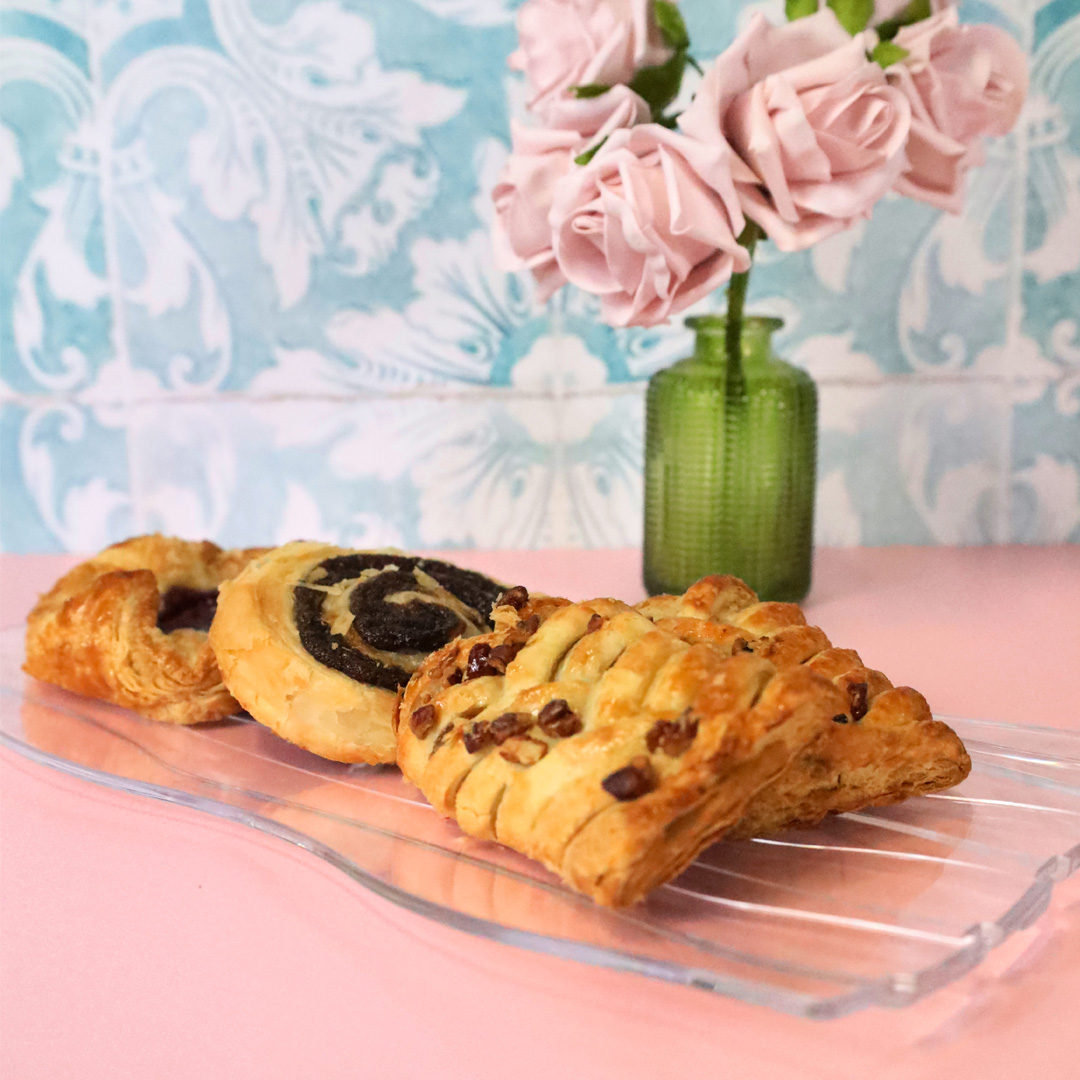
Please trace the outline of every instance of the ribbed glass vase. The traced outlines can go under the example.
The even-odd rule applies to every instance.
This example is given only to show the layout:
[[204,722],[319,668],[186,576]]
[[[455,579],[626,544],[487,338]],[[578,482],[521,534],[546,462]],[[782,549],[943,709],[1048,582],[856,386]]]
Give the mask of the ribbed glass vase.
[[743,320],[740,365],[729,365],[725,344],[726,320],[722,315],[687,319],[697,338],[693,355],[654,375],[647,387],[645,469],[644,575],[649,593],[678,593],[707,573],[731,573],[743,579],[765,600],[800,601],[810,588],[816,459],[817,395],[814,382],[806,373],[776,357],[770,337],[782,324],[781,320],[749,317]]

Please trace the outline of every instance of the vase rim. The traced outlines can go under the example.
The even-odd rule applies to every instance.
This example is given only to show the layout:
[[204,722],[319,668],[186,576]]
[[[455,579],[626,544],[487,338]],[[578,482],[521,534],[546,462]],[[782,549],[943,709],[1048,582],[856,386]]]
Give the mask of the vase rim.
[[[726,327],[727,319],[726,314],[704,314],[689,317],[685,319],[685,325],[696,332],[705,332],[721,330]],[[784,320],[774,316],[754,315],[743,315],[743,326],[775,332],[784,326]]]

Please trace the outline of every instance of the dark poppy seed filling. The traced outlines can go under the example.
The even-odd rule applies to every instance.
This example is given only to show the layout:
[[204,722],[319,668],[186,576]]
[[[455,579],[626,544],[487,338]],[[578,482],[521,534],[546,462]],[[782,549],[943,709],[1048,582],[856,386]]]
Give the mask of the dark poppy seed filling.
[[386,598],[392,594],[416,590],[417,583],[412,573],[400,570],[385,572],[357,586],[351,595],[349,607],[355,618],[354,625],[360,636],[372,647],[387,651],[406,650],[432,652],[465,630],[464,620],[452,610],[416,598],[403,603],[387,603]]
[[172,586],[161,596],[157,620],[157,628],[167,634],[179,629],[193,629],[207,632],[216,613],[218,594],[217,589],[203,590],[182,586]]
[[[504,587],[478,573],[462,569],[440,561],[385,553],[366,553],[331,557],[309,572],[306,580],[294,588],[294,617],[301,643],[311,657],[359,682],[394,691],[408,682],[411,673],[398,665],[383,663],[355,647],[355,639],[380,652],[431,653],[467,629],[460,614],[437,601],[414,598],[398,603],[386,599],[394,594],[423,591],[413,571],[420,570],[477,615],[480,630],[490,629],[490,612]],[[359,578],[366,569],[386,571],[357,584],[348,600],[353,622],[346,635],[332,633],[324,614],[325,588]]]

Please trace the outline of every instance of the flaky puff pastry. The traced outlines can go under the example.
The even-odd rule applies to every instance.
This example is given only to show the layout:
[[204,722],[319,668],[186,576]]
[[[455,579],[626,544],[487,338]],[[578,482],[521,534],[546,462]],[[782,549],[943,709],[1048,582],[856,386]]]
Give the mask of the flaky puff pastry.
[[717,575],[702,579],[681,596],[654,596],[636,608],[656,624],[687,639],[729,642],[775,664],[779,670],[806,669],[826,677],[844,694],[845,706],[815,740],[799,752],[780,776],[754,796],[728,837],[766,835],[793,826],[811,826],[832,813],[897,802],[914,795],[942,790],[960,782],[970,773],[971,761],[959,737],[944,723],[934,720],[923,695],[908,687],[894,687],[885,675],[864,665],[855,650],[834,648],[821,630],[807,625],[803,612],[796,604],[761,602],[745,584],[734,577]]
[[386,764],[395,761],[395,738],[392,724],[399,691],[425,656],[452,638],[491,629],[487,617],[503,586],[477,573],[443,562],[391,551],[361,551],[300,540],[280,547],[255,561],[223,589],[209,637],[229,689],[255,719],[288,740],[322,757],[343,762]]
[[[264,549],[224,550],[209,541],[193,542],[154,534],[133,538],[113,546],[74,568],[40,599],[27,620],[25,672],[72,691],[127,707],[150,719],[177,724],[192,724],[220,719],[238,711],[240,707],[225,687],[206,633],[217,589]],[[206,617],[202,630],[183,623],[183,606]],[[162,614],[168,620],[162,629],[158,624]]]
[[496,840],[543,863],[572,887],[606,906],[629,906],[685,868],[697,854],[740,819],[753,795],[779,776],[797,753],[822,734],[847,704],[842,691],[821,673],[797,665],[781,672],[771,660],[733,647],[733,640],[685,639],[617,600],[601,599],[575,604],[549,599],[531,601],[519,588],[493,611],[496,633],[450,644],[424,662],[407,685],[398,713],[398,764],[436,809],[476,837]]

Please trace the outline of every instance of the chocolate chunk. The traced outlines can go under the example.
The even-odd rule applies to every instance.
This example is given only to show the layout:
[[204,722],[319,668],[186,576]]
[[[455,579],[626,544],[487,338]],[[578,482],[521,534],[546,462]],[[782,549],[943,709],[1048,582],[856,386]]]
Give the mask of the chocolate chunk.
[[535,764],[545,756],[548,750],[547,743],[528,736],[510,739],[499,751],[500,756],[509,762],[525,766],[529,766]]
[[581,718],[570,708],[566,700],[562,699],[556,699],[547,703],[540,711],[538,717],[538,724],[544,733],[554,738],[563,738],[576,734],[582,730],[583,726]]
[[600,629],[604,622],[603,617],[598,613],[593,613],[590,618],[589,622],[586,629],[586,633],[594,633]]
[[522,631],[529,635],[535,634],[539,628],[540,624],[540,619],[538,615],[534,614],[521,621],[517,622],[517,629]]
[[649,752],[655,752],[659,749],[669,756],[674,757],[680,756],[689,748],[698,733],[698,720],[686,714],[676,720],[659,720],[651,727],[646,735],[646,744]]
[[527,714],[509,712],[503,714],[491,721],[489,725],[491,736],[496,745],[501,745],[509,739],[525,733],[531,728],[533,721],[532,717]]
[[208,631],[216,611],[218,594],[217,589],[203,590],[181,586],[171,586],[160,598],[157,620],[157,628],[166,634],[183,628]]
[[653,790],[656,784],[655,773],[647,757],[641,756],[633,759],[630,764],[612,773],[602,781],[602,787],[618,801],[630,801],[641,797]]
[[470,754],[475,754],[490,744],[494,741],[489,722],[477,722],[464,730],[463,741],[466,751]]
[[456,685],[461,683],[463,677],[461,669],[455,669],[449,673],[446,678],[446,682],[447,686]]
[[508,605],[518,610],[525,606],[530,598],[528,592],[524,587],[519,585],[509,589],[497,600],[497,605]]
[[492,646],[484,641],[472,646],[469,653],[464,677],[466,680],[497,673],[488,668],[488,659],[492,650]]
[[849,685],[849,695],[851,703],[851,716],[854,721],[860,721],[866,714],[868,710],[868,684],[863,681]]
[[734,655],[744,651],[749,651],[749,644],[744,638],[738,637],[732,642],[731,649],[731,654]]
[[840,724],[848,724],[848,718],[846,714],[839,714],[832,717],[832,722]]
[[427,704],[417,708],[411,715],[409,723],[412,731],[418,738],[426,738],[437,722],[437,710],[435,705]]

